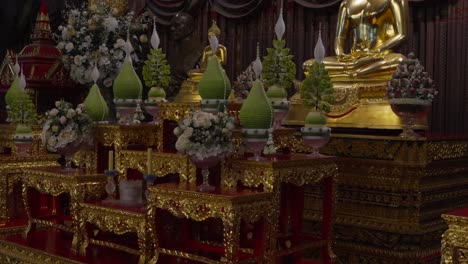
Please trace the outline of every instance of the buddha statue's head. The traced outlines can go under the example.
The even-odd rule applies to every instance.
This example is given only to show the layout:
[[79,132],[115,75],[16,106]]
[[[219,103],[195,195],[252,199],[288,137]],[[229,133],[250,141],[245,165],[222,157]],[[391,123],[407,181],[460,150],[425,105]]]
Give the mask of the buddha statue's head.
[[221,30],[220,29],[217,25],[216,21],[213,20],[212,23],[211,27],[208,30],[208,37],[213,36],[213,35],[217,37],[218,39],[221,33]]
[[189,36],[193,33],[193,26],[194,22],[193,17],[189,14],[184,12],[180,12],[175,15],[171,22],[171,30],[172,34],[171,35],[174,40],[181,40]]

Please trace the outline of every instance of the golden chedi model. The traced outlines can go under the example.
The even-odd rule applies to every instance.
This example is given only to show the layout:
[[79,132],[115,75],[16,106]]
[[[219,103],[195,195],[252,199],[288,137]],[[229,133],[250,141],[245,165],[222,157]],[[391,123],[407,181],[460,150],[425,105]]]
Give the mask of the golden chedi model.
[[[408,0],[343,0],[339,10],[336,35],[334,49],[337,56],[324,58],[323,62],[327,69],[334,85],[336,101],[328,115],[329,125],[335,127],[376,128],[383,129],[399,129],[401,125],[400,119],[393,113],[390,106],[385,98],[387,88],[387,84],[396,68],[405,56],[393,52],[394,48],[401,44],[407,38],[409,19]],[[299,96],[295,95],[292,101],[291,111],[308,113],[297,106],[301,103]],[[303,65],[306,75],[309,67],[313,64],[315,60],[306,60]],[[301,118],[294,114],[295,120],[289,119],[287,124],[300,124]],[[346,45],[350,41],[351,49],[347,52]]]
[[[199,64],[199,68],[193,69],[187,72],[189,78],[182,85],[181,90],[175,99],[176,102],[187,102],[200,101],[201,99],[198,92],[198,85],[207,67],[208,59],[213,53],[210,44],[204,48]],[[218,48],[216,52],[216,56],[218,57],[219,61],[222,66],[226,65],[227,57],[227,48],[219,43]],[[213,19],[211,26],[208,31],[208,40],[211,36],[215,36],[219,39],[221,31]],[[193,95],[192,97],[188,96],[189,94],[188,92],[189,88],[192,94],[196,93],[198,96]]]

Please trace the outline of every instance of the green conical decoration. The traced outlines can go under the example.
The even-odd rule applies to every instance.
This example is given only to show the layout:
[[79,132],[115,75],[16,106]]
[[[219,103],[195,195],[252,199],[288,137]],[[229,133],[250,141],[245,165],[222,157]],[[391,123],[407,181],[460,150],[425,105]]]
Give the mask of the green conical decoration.
[[33,132],[31,127],[27,125],[22,124],[18,124],[16,127],[15,133],[18,134],[32,134]]
[[327,124],[327,120],[326,118],[321,112],[317,111],[310,111],[306,117],[304,122],[306,127],[324,126]]
[[213,56],[209,57],[207,67],[199,84],[199,92],[202,99],[227,99],[230,94],[231,90],[231,83],[222,67],[217,59],[216,55],[211,55]]
[[159,87],[152,87],[148,93],[148,97],[149,99],[164,98],[166,97],[166,94],[163,88]]
[[277,85],[272,85],[274,86],[270,86],[267,92],[267,96],[270,98],[282,98],[287,99],[287,93],[285,89]]
[[248,129],[268,129],[271,127],[272,119],[272,114],[271,103],[270,99],[266,95],[264,89],[260,81],[256,80],[247,98],[241,107],[239,115],[240,121],[242,127]]
[[91,87],[91,88],[86,98],[83,103],[85,106],[85,112],[90,116],[93,121],[102,121],[107,120],[107,119],[109,115],[109,109],[107,104],[100,92],[100,90],[96,83]]
[[114,82],[113,89],[115,99],[141,99],[142,95],[142,84],[132,65],[129,57],[127,57],[121,69]]
[[10,87],[6,93],[5,96],[5,103],[10,106],[14,98],[20,96],[18,95],[22,93],[22,91],[19,86],[19,78],[20,77],[16,76]]
[[13,135],[13,140],[16,142],[33,142],[34,138],[33,130],[32,129],[29,125],[19,124],[16,127],[14,137]]

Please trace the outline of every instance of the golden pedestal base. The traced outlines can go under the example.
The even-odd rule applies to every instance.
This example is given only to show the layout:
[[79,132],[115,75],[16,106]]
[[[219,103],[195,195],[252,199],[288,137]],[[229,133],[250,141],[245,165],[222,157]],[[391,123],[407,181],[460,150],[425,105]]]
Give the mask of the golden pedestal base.
[[[441,236],[446,227],[441,217],[443,213],[468,206],[468,140],[439,140],[422,138],[418,140],[405,140],[395,137],[356,135],[344,135],[334,134],[328,145],[320,151],[325,154],[339,156],[339,169],[335,225],[333,231],[335,244],[334,251],[341,263],[437,263],[440,250]],[[312,224],[319,222],[321,210],[319,205],[312,198],[306,201],[304,217]],[[297,142],[284,142],[289,146],[296,146],[298,150],[304,149],[299,137],[293,137]],[[320,194],[320,190],[312,189],[305,190],[308,197],[315,197]]]
[[175,96],[174,102],[199,102],[201,101],[201,97],[198,90],[198,85],[201,78],[193,78],[185,80],[182,84],[179,92],[176,97]]
[[[338,79],[333,80],[336,100],[335,104],[331,108],[331,112],[327,115],[328,119],[328,126],[332,127],[355,128],[382,129],[400,129],[403,124],[399,117],[393,112],[390,105],[386,99],[387,81],[376,79],[364,80],[366,79]],[[290,98],[291,106],[283,124],[288,125],[304,125],[304,120],[309,110],[302,104],[302,100],[300,96],[300,89],[301,85],[296,85],[298,92]],[[414,129],[427,129],[427,118],[415,120]]]

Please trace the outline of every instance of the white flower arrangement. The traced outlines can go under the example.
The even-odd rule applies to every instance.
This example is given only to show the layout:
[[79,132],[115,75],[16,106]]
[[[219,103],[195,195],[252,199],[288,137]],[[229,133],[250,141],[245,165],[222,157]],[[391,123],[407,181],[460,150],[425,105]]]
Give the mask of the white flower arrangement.
[[47,119],[43,127],[41,138],[43,143],[49,151],[56,152],[58,148],[63,148],[68,144],[74,142],[81,144],[90,145],[93,140],[92,130],[93,128],[93,120],[85,113],[83,104],[78,105],[75,110],[70,103],[63,101],[58,101],[54,103],[56,107],[45,113],[47,118]]
[[195,112],[192,112],[185,118],[179,122],[178,127],[174,128],[174,133],[178,138],[175,147],[181,153],[191,156],[195,156],[200,160],[213,156],[225,156],[233,151],[231,140],[232,131],[234,128],[234,119],[227,114],[222,112],[215,114],[199,111]]
[[[146,12],[135,18],[133,12],[129,12],[125,15],[121,16],[114,16],[107,2],[109,1],[99,1],[96,9],[88,9],[85,3],[78,9],[74,9],[67,4],[66,7],[65,20],[67,24],[58,27],[59,33],[55,35],[58,40],[57,48],[61,50],[63,55],[62,59],[66,69],[70,71],[70,75],[71,79],[81,84],[88,84],[92,82],[91,73],[96,62],[100,73],[100,79],[106,87],[112,86],[113,81],[122,65],[125,57],[125,45],[128,33],[132,45],[136,45],[138,51],[142,51],[148,40],[144,41],[148,28],[148,24],[151,20]],[[132,52],[133,62],[139,62],[138,57]]]

